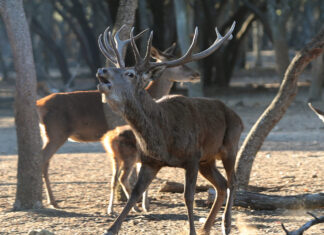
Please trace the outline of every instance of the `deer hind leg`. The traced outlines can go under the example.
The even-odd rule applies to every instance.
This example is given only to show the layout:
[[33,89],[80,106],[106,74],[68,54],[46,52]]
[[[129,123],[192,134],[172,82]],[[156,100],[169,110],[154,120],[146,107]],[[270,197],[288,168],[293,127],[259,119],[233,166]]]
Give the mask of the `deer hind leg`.
[[66,141],[68,137],[67,135],[66,137],[58,138],[49,138],[41,152],[42,156],[42,173],[45,184],[47,199],[48,203],[54,208],[58,208],[58,205],[53,194],[51,187],[48,173],[49,163],[51,158],[56,152]]
[[217,193],[217,197],[215,197],[215,199],[206,221],[201,229],[200,228],[199,234],[209,234],[212,226],[214,224],[215,218],[223,203],[226,196],[226,188],[227,184],[226,180],[217,169],[215,163],[215,161],[213,161],[209,163],[200,164],[199,169],[199,171],[203,177],[207,179],[214,187]]
[[197,178],[198,172],[198,163],[195,162],[186,168],[185,179],[184,197],[186,206],[187,208],[188,217],[190,229],[190,235],[194,235],[196,234],[194,224],[193,205]]
[[226,172],[227,180],[227,198],[225,207],[222,220],[222,230],[223,234],[229,234],[231,229],[231,216],[234,197],[236,187],[235,168],[236,157],[241,133],[243,128],[242,129],[242,125],[237,125],[238,121],[233,119],[232,122],[233,124],[229,126],[230,128],[226,131],[224,139],[223,148],[224,150],[222,156],[221,154],[221,159]]
[[222,221],[222,230],[223,234],[229,234],[231,229],[231,216],[233,203],[236,186],[235,168],[234,170],[238,145],[239,137],[238,135],[238,138],[233,138],[231,143],[226,143],[225,141],[224,145],[225,145],[227,150],[227,154],[222,157],[223,166],[224,166],[226,172],[227,180],[227,198],[223,216]]
[[129,212],[136,203],[140,197],[155,177],[161,167],[159,166],[154,166],[154,164],[151,165],[147,164],[142,164],[141,170],[140,170],[138,179],[129,199],[126,205],[119,216],[118,217],[114,222],[109,229],[105,234],[106,235],[110,235],[117,234],[124,220]]
[[[119,181],[128,200],[130,197],[130,195],[132,191],[132,188],[130,184],[129,178],[134,169],[135,163],[132,158],[130,158],[126,161],[124,161],[123,166],[121,170],[121,174],[119,178]],[[139,208],[135,205],[134,204],[133,210],[136,212],[140,212]]]
[[111,183],[110,198],[107,210],[107,214],[109,215],[113,214],[113,207],[115,196],[116,191],[118,183],[118,179],[120,174],[120,162],[114,157],[112,157],[113,174],[112,173]]

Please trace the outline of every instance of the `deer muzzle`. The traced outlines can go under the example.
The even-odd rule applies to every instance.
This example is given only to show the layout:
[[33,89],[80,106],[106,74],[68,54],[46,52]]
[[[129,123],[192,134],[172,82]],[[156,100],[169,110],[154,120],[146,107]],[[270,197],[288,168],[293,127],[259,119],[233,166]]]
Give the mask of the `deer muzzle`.
[[100,85],[100,87],[105,87],[107,89],[111,89],[112,84],[111,83],[109,80],[109,76],[108,76],[109,74],[107,69],[105,68],[100,68],[97,70],[96,77],[97,77],[99,81],[99,84],[98,89]]

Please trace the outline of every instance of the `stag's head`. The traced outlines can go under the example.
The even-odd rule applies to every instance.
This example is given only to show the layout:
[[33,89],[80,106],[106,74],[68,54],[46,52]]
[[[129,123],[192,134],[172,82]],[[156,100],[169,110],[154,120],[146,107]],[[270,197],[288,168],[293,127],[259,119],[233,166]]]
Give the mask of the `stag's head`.
[[[235,25],[235,21],[228,32],[223,37],[215,28],[217,37],[213,44],[208,48],[200,53],[193,54],[193,50],[197,42],[198,30],[196,27],[192,42],[187,52],[180,58],[162,61],[163,60],[151,61],[150,58],[152,47],[153,32],[151,32],[148,40],[146,53],[143,59],[140,54],[135,42],[135,39],[139,38],[146,30],[135,36],[133,35],[134,28],[131,30],[129,39],[123,41],[119,39],[119,34],[123,27],[116,32],[114,38],[108,28],[105,30],[104,34],[99,36],[99,47],[101,51],[109,61],[115,65],[115,67],[99,68],[97,72],[97,77],[99,81],[98,89],[105,97],[110,106],[115,107],[122,105],[128,99],[134,99],[136,92],[145,92],[144,88],[149,79],[153,79],[162,71],[166,68],[171,68],[204,58],[208,56],[218,49],[225,41],[231,38]],[[130,43],[131,44],[136,63],[131,67],[125,67],[125,63],[122,56],[122,52],[125,46]]]

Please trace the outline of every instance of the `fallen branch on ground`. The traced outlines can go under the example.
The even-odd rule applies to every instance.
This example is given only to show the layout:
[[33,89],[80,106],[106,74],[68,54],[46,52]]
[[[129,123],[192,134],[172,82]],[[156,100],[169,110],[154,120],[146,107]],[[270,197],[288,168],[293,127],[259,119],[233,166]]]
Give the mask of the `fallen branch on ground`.
[[[184,191],[184,185],[181,183],[169,181],[165,181],[161,186],[159,190],[159,192],[164,192],[179,193],[183,193]],[[197,185],[196,188],[196,192],[202,192],[206,191],[213,186],[209,185]]]
[[313,217],[314,217],[314,219],[309,221],[303,225],[297,230],[291,231],[291,232],[286,229],[283,223],[281,223],[281,225],[286,234],[287,235],[302,235],[304,231],[305,231],[312,226],[315,225],[319,223],[323,223],[324,221],[324,216],[319,217],[319,218],[317,217],[313,214],[309,212],[306,212]]
[[[274,210],[279,208],[288,209],[311,209],[320,208],[324,207],[324,193],[304,194],[288,196],[272,195],[268,195],[260,193],[245,191],[238,191],[235,198],[234,205],[237,206],[259,210]],[[183,193],[184,185],[181,183],[166,181],[161,187],[159,191],[160,192]],[[208,200],[204,202],[199,202],[199,204],[207,206],[214,201],[214,198],[216,194],[214,189],[209,185],[199,185],[195,188],[197,192],[208,191]]]
[[273,210],[278,208],[291,209],[312,209],[324,207],[324,193],[306,194],[296,195],[290,196],[268,195],[259,193],[243,191],[238,191],[236,195],[235,201],[234,205],[249,208],[260,210]]

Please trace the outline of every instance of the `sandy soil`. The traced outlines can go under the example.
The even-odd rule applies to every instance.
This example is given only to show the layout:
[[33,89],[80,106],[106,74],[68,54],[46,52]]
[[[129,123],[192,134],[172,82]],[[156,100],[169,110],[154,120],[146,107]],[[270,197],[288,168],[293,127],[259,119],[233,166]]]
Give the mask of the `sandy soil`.
[[[53,190],[61,208],[57,210],[46,208],[39,210],[16,212],[10,211],[15,200],[17,153],[15,129],[10,97],[0,99],[0,234],[25,234],[32,229],[47,229],[58,234],[101,234],[116,218],[105,215],[110,191],[109,185],[111,174],[111,164],[99,143],[80,144],[68,142],[59,151],[51,161],[50,174]],[[302,86],[296,99],[289,109],[285,116],[269,135],[257,157],[253,166],[250,185],[265,188],[263,193],[277,195],[291,195],[323,192],[324,180],[324,144],[324,125],[308,108],[306,102],[307,89]],[[147,213],[130,213],[119,234],[178,234],[188,227],[185,207],[182,194],[162,193],[158,192],[160,185],[167,180],[183,182],[184,170],[164,167],[150,186],[150,194],[151,210]],[[239,80],[234,80],[234,88],[222,90],[211,89],[209,93],[214,94],[239,113],[245,123],[245,130],[242,137],[243,140],[253,124],[272,99],[276,91],[276,85],[270,85],[273,79],[258,81],[254,84],[247,85],[251,81],[244,77]],[[258,211],[249,209],[233,207],[233,225],[232,234],[283,234],[280,223],[283,222],[289,230],[295,229],[303,224],[311,218],[304,210],[285,210],[281,209],[273,211],[262,210]],[[196,227],[201,227],[201,218],[206,218],[209,208],[195,206],[194,210]],[[324,234],[324,223],[313,227],[304,234]],[[220,234],[220,213],[211,234]],[[208,197],[206,192],[196,193],[195,200],[204,200]],[[310,211],[319,216],[324,214],[324,208]],[[116,211],[120,212],[124,205],[121,201],[115,207]],[[208,183],[199,175],[198,184]],[[259,83],[269,82],[266,87],[256,85]],[[324,108],[324,103],[317,103],[318,107]],[[47,202],[43,200],[44,207],[48,207]]]

